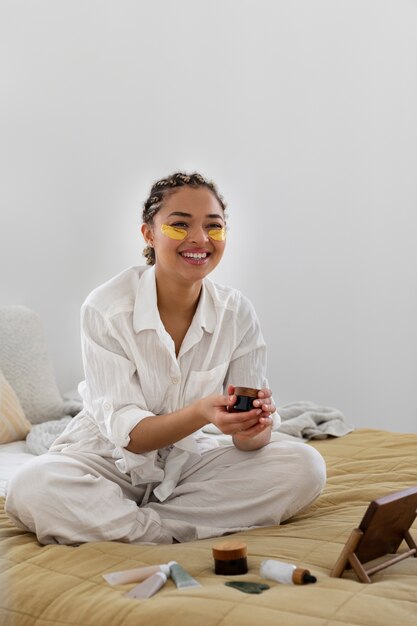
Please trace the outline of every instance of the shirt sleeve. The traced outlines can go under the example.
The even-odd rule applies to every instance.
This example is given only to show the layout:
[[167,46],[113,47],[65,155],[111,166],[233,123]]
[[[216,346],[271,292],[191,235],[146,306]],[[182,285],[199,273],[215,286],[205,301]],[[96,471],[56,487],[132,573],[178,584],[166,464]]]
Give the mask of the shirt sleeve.
[[[228,385],[248,387],[259,389],[264,387],[269,388],[269,383],[267,377],[267,350],[265,341],[262,334],[259,321],[253,306],[248,299],[242,297],[242,301],[240,309],[238,313],[238,331],[237,335],[238,341],[231,358],[225,381],[225,390],[226,394]],[[271,416],[273,420],[273,429],[275,429],[280,425],[281,421],[279,414],[275,411]]]
[[83,398],[85,410],[93,417],[103,435],[107,438],[116,446],[122,448],[126,447],[130,440],[129,434],[136,425],[145,417],[153,415],[151,411],[147,410],[135,364],[128,358],[109,323],[96,308],[85,303],[81,310],[81,321],[82,353],[85,376],[85,380],[80,389]]

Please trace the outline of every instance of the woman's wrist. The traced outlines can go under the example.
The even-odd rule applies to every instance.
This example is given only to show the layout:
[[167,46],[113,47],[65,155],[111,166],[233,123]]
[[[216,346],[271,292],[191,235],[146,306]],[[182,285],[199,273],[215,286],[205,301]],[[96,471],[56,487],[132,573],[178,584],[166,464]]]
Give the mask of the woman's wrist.
[[269,443],[271,439],[272,426],[267,426],[266,428],[256,435],[250,438],[239,436],[239,433],[233,436],[233,443],[238,449],[246,451],[255,450],[263,447]]
[[198,428],[201,428],[206,425],[210,423],[210,420],[207,415],[208,415],[207,407],[205,405],[204,398],[197,400],[194,404],[189,407],[194,415],[198,420],[202,422],[202,425]]

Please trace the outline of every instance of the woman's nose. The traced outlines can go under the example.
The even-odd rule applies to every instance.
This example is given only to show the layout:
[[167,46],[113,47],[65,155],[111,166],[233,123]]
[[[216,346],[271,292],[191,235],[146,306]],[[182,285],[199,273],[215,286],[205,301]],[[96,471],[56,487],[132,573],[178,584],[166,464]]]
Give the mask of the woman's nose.
[[204,243],[208,241],[208,235],[204,227],[202,226],[194,226],[189,232],[189,239],[191,242],[198,243]]

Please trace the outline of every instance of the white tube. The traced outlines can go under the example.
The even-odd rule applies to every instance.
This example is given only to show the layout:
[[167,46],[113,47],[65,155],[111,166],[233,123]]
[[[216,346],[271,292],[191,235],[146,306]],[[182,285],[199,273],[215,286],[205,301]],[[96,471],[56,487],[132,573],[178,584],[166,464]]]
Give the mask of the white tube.
[[152,596],[167,582],[167,577],[161,570],[148,578],[144,581],[135,586],[132,590],[123,595],[131,599],[146,599]]
[[140,582],[145,580],[154,574],[161,571],[168,577],[170,573],[169,565],[165,564],[160,564],[158,565],[148,566],[137,568],[103,574],[103,578],[111,585],[127,584],[135,582]]

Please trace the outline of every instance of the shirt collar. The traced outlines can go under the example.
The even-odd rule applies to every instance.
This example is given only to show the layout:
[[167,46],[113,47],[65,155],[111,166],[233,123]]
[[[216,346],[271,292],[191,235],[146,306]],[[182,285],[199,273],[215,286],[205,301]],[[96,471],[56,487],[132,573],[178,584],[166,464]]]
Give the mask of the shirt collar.
[[[135,301],[133,316],[133,326],[136,333],[140,332],[147,329],[157,329],[161,326],[161,321],[157,305],[157,298],[155,274],[155,267],[153,266],[143,272],[138,285]],[[215,329],[217,320],[216,309],[217,298],[216,291],[212,282],[206,278],[203,282],[199,303],[193,319],[192,325],[196,328],[202,328],[208,332],[213,333]]]
[[150,267],[145,270],[140,278],[136,294],[133,316],[133,326],[136,333],[140,332],[147,329],[156,329],[160,326],[161,322],[157,305],[157,298],[155,276],[155,267]]

